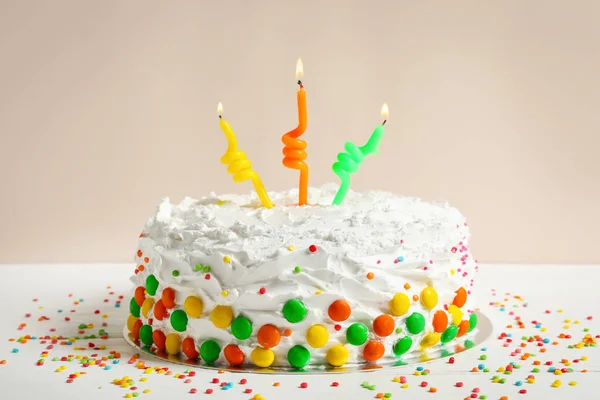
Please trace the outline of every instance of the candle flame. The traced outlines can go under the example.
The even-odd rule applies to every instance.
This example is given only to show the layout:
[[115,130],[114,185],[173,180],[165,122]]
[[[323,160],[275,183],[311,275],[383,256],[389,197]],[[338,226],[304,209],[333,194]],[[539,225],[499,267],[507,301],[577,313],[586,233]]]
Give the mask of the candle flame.
[[389,109],[387,103],[384,103],[381,109],[381,116],[383,120],[387,120],[389,116]]
[[304,73],[303,72],[303,66],[302,59],[300,58],[298,58],[296,68],[296,79],[298,79],[298,80],[302,78]]
[[220,102],[219,102],[217,107],[217,111],[219,116],[222,115],[223,111],[223,104]]

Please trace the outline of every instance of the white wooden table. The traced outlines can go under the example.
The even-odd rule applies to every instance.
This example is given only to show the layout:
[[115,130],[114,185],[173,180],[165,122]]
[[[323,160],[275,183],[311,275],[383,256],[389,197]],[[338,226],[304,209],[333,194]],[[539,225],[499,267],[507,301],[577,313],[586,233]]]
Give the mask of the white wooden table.
[[[0,265],[0,399],[14,400],[23,399],[120,399],[136,393],[140,399],[194,398],[217,399],[250,399],[259,392],[265,399],[374,399],[378,393],[392,393],[392,399],[463,399],[470,396],[473,388],[479,388],[479,395],[495,400],[507,395],[508,399],[600,399],[600,347],[567,348],[583,341],[586,327],[593,338],[600,333],[600,266],[483,265],[477,277],[477,295],[483,312],[494,321],[494,335],[480,348],[456,355],[454,365],[442,360],[423,365],[431,372],[426,376],[414,376],[415,366],[366,373],[310,375],[259,375],[243,373],[223,373],[194,368],[195,376],[180,379],[164,374],[146,374],[128,361],[135,352],[121,337],[128,309],[129,277],[133,266],[124,264],[99,265]],[[94,328],[84,330],[89,334],[105,329],[109,339],[81,339],[69,345],[40,340],[47,335],[76,336],[80,324],[94,324]],[[95,357],[110,356],[110,351],[121,353],[118,365],[109,359],[106,367],[80,365],[79,360],[59,361],[70,354]],[[141,356],[140,360],[151,366],[167,367],[174,373],[184,373],[187,368]],[[538,335],[550,341],[542,347],[522,341],[522,336]],[[126,376],[131,377],[137,389],[123,388],[111,382]],[[573,372],[557,375],[548,371],[547,361],[552,361],[552,367],[572,368]],[[495,371],[511,362],[518,365],[509,376]],[[226,391],[210,381],[214,378],[234,384]],[[409,387],[404,389],[392,378],[406,375]],[[23,343],[8,340],[26,335],[38,337]],[[506,339],[497,339],[503,333],[512,334],[513,341],[505,347]],[[470,372],[481,363],[491,372]],[[360,387],[363,380],[377,387],[373,391]],[[505,384],[491,382],[493,376],[506,379]],[[68,384],[69,373],[81,375]],[[528,352],[536,355],[522,361],[521,356]],[[535,375],[535,383],[526,383],[528,375]],[[551,387],[555,379],[563,382],[559,388]],[[121,295],[125,296],[120,307],[114,307]],[[558,339],[561,333],[571,335],[571,339]],[[523,329],[518,328],[517,317],[525,324]],[[563,358],[572,363],[566,367],[560,363]],[[307,382],[308,388],[300,388],[302,382]],[[432,386],[438,390],[434,393],[429,391]],[[247,384],[238,383],[245,377]],[[104,345],[107,349],[93,350]],[[335,380],[340,386],[331,386]],[[419,386],[425,380],[427,387]],[[213,394],[204,393],[212,388]],[[36,365],[43,358],[43,365]]]

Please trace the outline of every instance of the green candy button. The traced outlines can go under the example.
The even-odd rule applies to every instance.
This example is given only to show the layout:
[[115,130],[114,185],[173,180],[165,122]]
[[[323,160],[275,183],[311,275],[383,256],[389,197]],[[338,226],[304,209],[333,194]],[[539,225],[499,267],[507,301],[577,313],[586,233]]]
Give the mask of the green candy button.
[[221,349],[219,345],[216,341],[212,340],[205,340],[200,347],[200,355],[203,360],[208,363],[213,363],[218,359]]
[[146,291],[150,296],[154,296],[156,293],[159,283],[155,276],[151,274],[146,279]]
[[406,327],[409,333],[414,334],[418,334],[424,330],[425,324],[425,319],[423,315],[417,312],[413,312],[406,320]]
[[458,329],[459,328],[454,325],[450,325],[442,334],[440,339],[442,343],[446,343],[454,339],[458,333]]
[[413,341],[411,337],[407,336],[405,336],[396,343],[393,348],[393,351],[396,356],[400,356],[404,354],[408,351],[409,351],[412,346]]
[[188,318],[186,313],[182,310],[177,310],[171,313],[170,322],[172,326],[176,331],[181,332],[185,331],[187,328]]
[[470,314],[469,321],[470,325],[468,331],[469,332],[471,332],[476,327],[478,322],[478,318],[476,314],[475,313],[471,313],[473,314]]
[[239,316],[232,321],[231,328],[232,333],[238,340],[244,340],[249,338],[252,332],[252,325],[250,321],[245,317]]
[[152,327],[149,325],[143,325],[140,329],[139,334],[141,342],[145,344],[146,345],[151,346],[153,343],[152,335],[153,333]]
[[310,361],[311,356],[310,355],[310,351],[303,346],[299,345],[295,345],[289,350],[287,355],[288,361],[293,367],[298,368],[302,368],[306,366]]
[[283,316],[291,323],[296,323],[302,321],[306,316],[307,310],[304,304],[300,301],[296,299],[292,299],[287,301],[284,305],[282,309]]
[[130,312],[134,317],[139,318],[140,316],[140,307],[135,300],[135,298],[132,298],[130,301],[130,307],[129,305]]
[[346,332],[346,337],[348,342],[353,345],[358,346],[362,345],[367,341],[368,335],[368,328],[364,324],[360,323],[355,323],[350,325]]

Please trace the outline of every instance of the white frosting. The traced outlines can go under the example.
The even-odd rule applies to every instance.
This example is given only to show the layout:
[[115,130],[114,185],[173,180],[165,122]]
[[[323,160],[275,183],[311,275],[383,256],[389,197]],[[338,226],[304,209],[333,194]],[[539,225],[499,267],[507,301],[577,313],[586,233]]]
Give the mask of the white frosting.
[[[193,337],[199,346],[205,339],[215,339],[223,347],[230,343],[237,344],[246,355],[246,362],[250,362],[250,352],[257,346],[256,333],[264,324],[272,324],[283,330],[292,329],[292,336],[282,336],[280,343],[272,349],[276,356],[274,365],[289,366],[285,355],[294,344],[302,344],[311,351],[311,364],[326,364],[326,351],[335,344],[345,344],[350,354],[349,362],[363,362],[362,347],[347,344],[345,333],[348,326],[355,322],[363,322],[369,329],[369,338],[381,340],[386,348],[384,359],[394,357],[392,345],[405,334],[404,320],[411,312],[418,311],[426,317],[427,329],[419,335],[413,335],[413,349],[417,349],[424,334],[431,329],[432,313],[452,303],[456,290],[462,287],[470,291],[477,266],[468,249],[469,229],[461,212],[445,203],[432,203],[379,191],[361,193],[349,192],[342,206],[331,206],[337,185],[327,185],[319,189],[309,188],[309,206],[296,206],[297,190],[269,194],[276,206],[270,209],[263,208],[255,195],[240,196],[211,194],[199,200],[186,198],[178,205],[171,204],[168,198],[161,200],[156,215],[148,221],[138,244],[143,256],[136,260],[146,268],[131,278],[136,286],[143,286],[147,276],[154,273],[160,284],[154,299],[159,300],[163,288],[170,287],[176,291],[176,309],[182,309],[185,298],[192,294],[203,299],[204,309],[201,319],[189,319],[187,330],[181,337]],[[390,312],[388,303],[396,292],[417,296],[427,286],[433,287],[439,295],[439,305],[431,311],[425,309],[419,301],[412,302],[410,311],[405,316],[395,317],[396,326],[404,329],[401,334],[394,333],[386,338],[379,338],[372,332],[372,321],[379,315]],[[244,341],[237,340],[228,329],[220,329],[214,326],[208,317],[215,305],[231,306],[235,316],[243,315],[253,323],[252,337]],[[345,299],[353,309],[350,318],[340,324],[342,328],[337,332],[327,313],[329,305],[337,299]],[[299,299],[307,306],[308,314],[300,323],[290,323],[282,315],[282,306],[288,299]],[[307,329],[314,324],[323,324],[329,330],[329,342],[324,348],[314,349],[308,345],[305,336]],[[164,321],[153,320],[152,325],[166,334],[174,332],[167,317]],[[197,264],[210,265],[210,279],[193,267]],[[308,249],[312,244],[318,248],[313,254]],[[301,267],[302,273],[294,273],[295,266]],[[375,275],[373,279],[366,278],[369,271]],[[470,310],[470,296],[464,311]],[[230,264],[224,261],[225,256],[232,258]],[[265,294],[258,293],[261,288],[267,289]],[[222,352],[219,361],[225,361]],[[174,269],[180,273],[173,277]]]

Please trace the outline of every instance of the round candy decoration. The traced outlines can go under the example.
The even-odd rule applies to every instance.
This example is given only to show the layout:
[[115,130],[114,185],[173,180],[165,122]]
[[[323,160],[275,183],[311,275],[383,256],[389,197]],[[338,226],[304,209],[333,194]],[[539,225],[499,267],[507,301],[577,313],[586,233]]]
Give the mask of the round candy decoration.
[[203,360],[208,363],[213,363],[218,359],[221,349],[218,343],[212,339],[204,341],[200,347],[200,355]]
[[175,292],[172,288],[168,287],[163,290],[161,298],[164,306],[168,309],[171,309],[175,307]]
[[464,313],[458,307],[454,305],[450,305],[448,308],[448,311],[451,315],[453,324],[457,326],[461,323],[462,319]]
[[203,311],[203,303],[200,297],[194,296],[188,296],[184,302],[184,309],[190,318],[200,318]]
[[161,321],[165,318],[167,318],[168,314],[167,310],[164,306],[162,300],[158,300],[154,305],[154,316],[157,320]]
[[140,331],[143,325],[142,321],[138,319],[134,324],[133,329],[131,332],[133,337],[135,340],[139,340],[140,338]]
[[381,337],[386,337],[390,335],[394,332],[395,328],[395,321],[391,316],[386,314],[382,314],[375,319],[373,323],[373,329],[376,334]]
[[324,325],[316,324],[311,326],[308,330],[306,334],[307,343],[314,348],[321,348],[325,346],[328,342],[329,336],[327,329]]
[[156,293],[159,283],[155,276],[151,274],[146,279],[145,286],[146,284],[146,291],[150,296],[154,296]]
[[476,326],[478,322],[478,319],[477,314],[473,313],[471,313],[469,317],[469,327],[468,332],[471,332]]
[[190,337],[186,337],[181,343],[181,349],[188,359],[189,360],[194,360],[198,358],[199,354],[196,348],[196,345],[194,339]]
[[233,319],[233,313],[232,309],[228,306],[224,305],[217,305],[212,311],[210,315],[210,319],[213,324],[217,327],[222,329],[226,328],[230,326]]
[[346,338],[349,343],[355,346],[359,346],[363,344],[367,341],[368,335],[368,328],[364,324],[360,323],[354,323],[347,329],[346,334]]
[[176,331],[181,332],[185,331],[187,328],[188,319],[186,314],[185,311],[181,310],[176,310],[171,314],[170,321],[171,325]]
[[150,347],[153,343],[152,334],[153,336],[153,331],[151,326],[149,325],[143,325],[140,329],[139,333],[140,339],[141,342]]
[[259,367],[265,368],[270,366],[274,361],[274,354],[272,350],[260,347],[256,347],[251,354],[251,358],[254,364]]
[[238,317],[234,319],[231,325],[231,329],[232,333],[237,339],[241,340],[245,340],[249,338],[252,332],[252,325],[250,321],[246,318],[242,316],[238,316]]
[[152,310],[153,307],[155,302],[153,301],[155,300],[149,297],[147,298],[146,298],[142,305],[141,309],[142,315],[146,318],[148,318],[150,310]]
[[448,317],[446,313],[442,310],[438,310],[434,315],[432,324],[435,332],[440,333],[442,333],[446,328],[448,324]]
[[452,340],[457,336],[458,331],[458,327],[454,325],[451,325],[442,333],[441,338],[441,342],[444,343],[450,342]]
[[428,332],[423,338],[420,343],[420,345],[421,349],[425,349],[433,347],[436,344],[440,341],[440,334],[435,332]]
[[279,331],[274,325],[268,324],[263,326],[258,330],[257,337],[258,343],[263,347],[267,349],[274,347],[279,343],[281,336]]
[[466,302],[467,298],[467,291],[462,287],[455,291],[456,295],[453,300],[452,304],[459,308],[462,308]]
[[166,337],[164,333],[160,330],[154,330],[152,334],[152,338],[155,346],[156,346],[158,350],[163,351],[165,351],[166,347]]
[[345,364],[348,360],[348,350],[342,345],[335,345],[328,350],[326,357],[329,364],[335,367],[339,367]]
[[376,341],[369,341],[363,350],[363,357],[368,361],[374,362],[380,359],[384,355],[385,349],[384,345],[380,342]]
[[350,317],[351,313],[351,308],[347,302],[343,300],[336,300],[329,306],[328,311],[329,316],[333,321],[340,322],[344,321]]
[[401,316],[407,313],[410,307],[411,302],[407,295],[403,293],[396,293],[389,303],[390,310],[393,315],[397,316]]
[[290,365],[296,368],[304,368],[310,361],[311,356],[310,351],[303,346],[299,345],[295,345],[288,351],[287,358]]
[[420,296],[421,303],[426,310],[431,310],[437,305],[438,301],[438,295],[434,288],[429,286],[425,288],[424,288]]
[[413,341],[411,337],[407,336],[405,336],[397,342],[396,343],[393,348],[394,353],[396,356],[400,356],[404,354],[409,351],[412,346]]
[[146,299],[146,294],[145,296],[146,290],[143,286],[140,286],[135,289],[134,296],[136,302],[140,307],[142,306],[145,299]]
[[140,316],[140,307],[137,303],[135,299],[136,298],[131,298],[130,303],[130,308],[129,306],[130,312],[134,317],[139,318]]
[[225,358],[229,363],[230,365],[235,366],[241,365],[243,363],[245,356],[244,354],[238,346],[234,344],[228,344],[223,351]]
[[130,332],[133,331],[134,324],[135,324],[138,319],[133,315],[129,315],[128,319],[127,320],[127,327]]
[[287,319],[286,320],[292,323],[296,323],[302,321],[306,317],[307,311],[306,307],[305,307],[304,303],[299,300],[295,299],[291,299],[286,302],[282,309],[283,316]]
[[178,334],[174,333],[170,333],[166,338],[165,344],[166,350],[169,355],[176,355],[180,353],[181,349],[181,338]]
[[463,336],[468,331],[469,327],[469,322],[468,320],[464,320],[459,324],[458,329],[457,338]]
[[409,333],[414,334],[418,334],[424,330],[425,324],[425,319],[422,314],[417,312],[413,312],[406,320],[406,327]]

